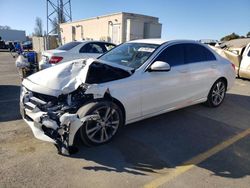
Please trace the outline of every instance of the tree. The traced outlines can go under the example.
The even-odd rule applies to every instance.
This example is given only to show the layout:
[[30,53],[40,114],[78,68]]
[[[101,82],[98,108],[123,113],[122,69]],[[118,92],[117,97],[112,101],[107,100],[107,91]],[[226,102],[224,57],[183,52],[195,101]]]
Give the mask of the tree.
[[244,39],[244,36],[239,36],[238,34],[232,33],[232,34],[225,36],[221,38],[221,41],[228,41],[234,39],[242,38],[243,37]]
[[43,28],[42,19],[40,17],[36,17],[35,24],[35,26],[33,36],[43,36]]
[[246,37],[250,38],[250,30],[246,35]]

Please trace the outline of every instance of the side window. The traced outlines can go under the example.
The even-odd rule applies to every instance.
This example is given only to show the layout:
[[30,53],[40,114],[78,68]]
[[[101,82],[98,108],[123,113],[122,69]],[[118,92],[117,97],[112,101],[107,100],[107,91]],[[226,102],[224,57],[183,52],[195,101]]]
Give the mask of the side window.
[[85,45],[79,50],[79,53],[103,53],[105,52],[101,45],[97,43],[89,43]]
[[105,50],[108,51],[115,47],[115,45],[108,43],[104,43]]
[[156,59],[156,61],[162,61],[166,62],[171,66],[183,65],[184,63],[184,48],[182,44],[177,44],[166,48]]
[[185,44],[185,63],[191,63],[207,61],[211,61],[216,60],[216,58],[212,52],[211,52],[203,46],[202,46],[198,44]]

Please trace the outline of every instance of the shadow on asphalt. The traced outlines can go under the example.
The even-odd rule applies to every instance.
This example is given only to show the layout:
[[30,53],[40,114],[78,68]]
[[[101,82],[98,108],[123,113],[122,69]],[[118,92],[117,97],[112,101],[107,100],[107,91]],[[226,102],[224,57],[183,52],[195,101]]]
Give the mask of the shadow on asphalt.
[[21,116],[19,110],[19,102],[20,90],[20,86],[12,85],[0,85],[0,122],[4,122],[9,121],[21,119]]
[[[97,165],[89,166],[84,166],[83,170],[124,172],[136,175],[147,175],[147,173],[157,173],[157,171],[164,169],[170,169],[180,165],[199,154],[208,150],[225,140],[226,140],[243,130],[236,129],[222,122],[211,119],[204,116],[200,116],[191,111],[198,110],[202,112],[214,110],[215,115],[218,109],[228,111],[230,106],[239,103],[250,112],[250,97],[230,94],[229,93],[222,106],[216,109],[211,109],[202,105],[198,105],[184,109],[168,113],[132,124],[124,127],[113,141],[108,144],[96,147],[89,148],[82,146],[78,139],[77,144],[79,152],[70,157],[80,158],[98,163]],[[197,166],[207,169],[211,171],[216,175],[225,177],[238,178],[250,175],[250,155],[249,142],[245,141],[239,148],[238,143],[213,156]]]

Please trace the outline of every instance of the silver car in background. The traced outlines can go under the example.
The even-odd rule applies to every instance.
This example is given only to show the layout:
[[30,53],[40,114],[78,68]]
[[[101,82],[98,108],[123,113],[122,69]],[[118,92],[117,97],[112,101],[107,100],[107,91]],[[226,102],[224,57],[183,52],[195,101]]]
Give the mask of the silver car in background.
[[41,61],[39,63],[39,70],[40,70],[65,62],[76,59],[89,58],[96,58],[102,54],[106,52],[116,46],[115,44],[101,41],[74,41],[65,44],[55,49],[46,51],[43,52]]

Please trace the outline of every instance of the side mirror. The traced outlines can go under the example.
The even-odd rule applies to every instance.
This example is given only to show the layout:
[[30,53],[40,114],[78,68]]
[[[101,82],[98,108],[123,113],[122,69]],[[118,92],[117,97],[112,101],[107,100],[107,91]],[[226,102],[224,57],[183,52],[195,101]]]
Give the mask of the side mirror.
[[172,68],[170,66],[167,62],[159,61],[155,61],[150,67],[148,70],[149,72],[158,71],[168,71]]

